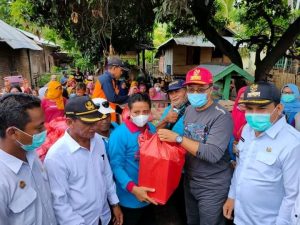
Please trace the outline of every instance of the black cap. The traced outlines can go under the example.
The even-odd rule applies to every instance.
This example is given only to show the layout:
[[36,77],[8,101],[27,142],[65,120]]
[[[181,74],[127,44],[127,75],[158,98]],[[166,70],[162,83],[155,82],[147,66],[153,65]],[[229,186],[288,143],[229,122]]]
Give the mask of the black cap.
[[266,82],[257,82],[247,87],[247,88],[244,94],[244,99],[239,101],[239,103],[250,104],[256,104],[263,105],[268,104],[273,102],[278,103],[280,102],[280,92],[278,88],[273,84]]
[[114,66],[121,67],[121,69],[125,71],[129,71],[129,70],[126,66],[125,64],[120,58],[116,57],[110,57],[108,60],[108,61],[107,65],[110,66]]
[[99,112],[98,109],[99,107],[94,104],[90,97],[86,96],[78,96],[73,98],[69,99],[65,107],[65,112],[66,116],[74,116],[81,120],[85,122],[92,123],[99,121],[105,116]]
[[171,81],[173,82],[169,83],[168,87],[167,92],[177,90],[185,87],[184,85],[185,81],[183,80],[174,80],[176,81]]

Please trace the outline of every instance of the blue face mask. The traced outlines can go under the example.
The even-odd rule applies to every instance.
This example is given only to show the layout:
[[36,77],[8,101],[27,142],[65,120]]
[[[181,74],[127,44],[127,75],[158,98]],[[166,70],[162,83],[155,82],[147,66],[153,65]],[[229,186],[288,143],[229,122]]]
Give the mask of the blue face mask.
[[30,145],[25,145],[21,143],[21,142],[17,140],[17,141],[25,151],[33,151],[39,147],[45,142],[46,138],[47,132],[46,130],[40,133],[32,135],[28,134],[25,132],[17,128],[15,129],[17,129],[23,133],[31,137],[32,137],[32,144]]
[[282,94],[281,97],[281,101],[285,103],[290,103],[296,100],[296,96],[293,94]]
[[268,113],[263,114],[255,113],[246,113],[245,116],[246,120],[250,127],[254,129],[254,130],[259,132],[263,132],[270,128],[273,124],[271,121],[271,116],[275,110],[276,108],[270,114]]
[[187,93],[188,99],[192,106],[195,108],[205,106],[208,101],[207,94],[205,93],[189,93],[188,94]]

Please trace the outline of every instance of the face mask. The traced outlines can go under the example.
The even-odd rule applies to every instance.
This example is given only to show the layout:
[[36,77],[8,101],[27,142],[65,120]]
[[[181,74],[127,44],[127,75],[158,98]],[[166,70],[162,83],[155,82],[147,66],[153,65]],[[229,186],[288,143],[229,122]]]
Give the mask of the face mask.
[[161,88],[160,90],[160,87],[155,87],[156,92],[160,92]]
[[294,94],[282,94],[281,99],[282,102],[289,103],[295,101],[296,97]]
[[32,135],[28,134],[25,132],[17,128],[15,129],[17,129],[23,133],[31,137],[32,137],[32,144],[30,145],[25,145],[21,143],[21,142],[17,140],[17,141],[25,151],[33,151],[39,147],[44,143],[46,138],[47,132],[46,130],[40,133]]
[[69,95],[69,98],[73,98],[77,96],[75,95],[77,94],[73,93]]
[[191,104],[194,108],[198,107],[202,107],[202,106],[206,105],[207,101],[208,103],[207,94],[205,93],[188,93],[187,96],[188,94],[188,99]]
[[138,116],[131,116],[132,121],[135,125],[139,127],[143,127],[148,121],[149,117],[149,115],[140,115]]
[[273,125],[270,119],[271,117],[271,116],[276,108],[275,108],[271,114],[267,113],[265,114],[251,113],[247,113],[245,114],[246,120],[250,127],[254,129],[254,130],[259,132],[263,132],[270,128]]

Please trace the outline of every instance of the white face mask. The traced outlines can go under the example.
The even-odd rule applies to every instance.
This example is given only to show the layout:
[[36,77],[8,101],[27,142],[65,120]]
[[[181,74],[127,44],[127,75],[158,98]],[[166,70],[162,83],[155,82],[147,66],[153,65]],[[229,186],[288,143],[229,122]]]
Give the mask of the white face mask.
[[160,92],[161,88],[159,87],[155,87],[156,92]]
[[148,121],[149,117],[149,115],[140,115],[138,116],[131,116],[132,121],[135,125],[139,127],[143,127]]

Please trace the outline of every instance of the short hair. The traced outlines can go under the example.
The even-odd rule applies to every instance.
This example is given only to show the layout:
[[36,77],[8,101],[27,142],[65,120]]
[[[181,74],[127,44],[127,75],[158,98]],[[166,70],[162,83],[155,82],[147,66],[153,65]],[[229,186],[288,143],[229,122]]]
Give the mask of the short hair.
[[7,128],[15,126],[21,130],[24,130],[25,126],[30,122],[31,122],[29,115],[27,111],[29,109],[38,108],[42,105],[40,99],[32,95],[22,93],[18,93],[14,94],[10,93],[12,94],[7,94],[0,98],[0,138],[5,138]]
[[148,103],[150,108],[151,108],[151,102],[150,98],[148,94],[140,93],[136,93],[134,94],[129,97],[128,104],[129,109],[132,109],[132,105],[136,102],[144,102]]
[[76,90],[86,90],[86,84],[81,82],[79,83],[77,83],[76,88]]

